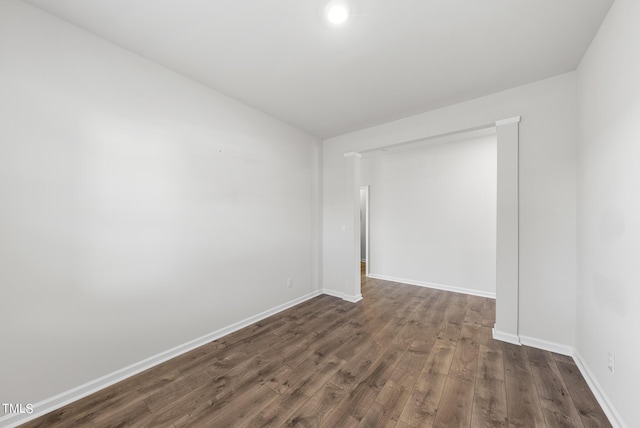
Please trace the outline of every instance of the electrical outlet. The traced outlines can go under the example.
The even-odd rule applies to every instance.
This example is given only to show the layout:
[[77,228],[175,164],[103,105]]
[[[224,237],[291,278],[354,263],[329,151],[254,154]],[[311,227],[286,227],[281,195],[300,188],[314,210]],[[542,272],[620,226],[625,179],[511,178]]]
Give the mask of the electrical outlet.
[[292,288],[293,284],[293,280],[292,278],[288,278],[287,281],[287,288]]
[[608,354],[608,361],[607,366],[610,372],[613,373],[615,372],[615,355],[610,352]]

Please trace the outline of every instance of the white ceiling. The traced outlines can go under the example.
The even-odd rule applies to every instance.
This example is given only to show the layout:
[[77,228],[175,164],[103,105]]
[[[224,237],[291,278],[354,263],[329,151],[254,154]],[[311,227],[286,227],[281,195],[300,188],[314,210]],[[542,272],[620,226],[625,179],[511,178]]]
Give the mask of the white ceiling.
[[353,15],[343,27],[330,26],[323,18],[323,10],[328,0],[25,0],[30,3],[121,46],[319,137],[325,138],[463,101],[570,71],[575,69],[614,0],[348,0]]

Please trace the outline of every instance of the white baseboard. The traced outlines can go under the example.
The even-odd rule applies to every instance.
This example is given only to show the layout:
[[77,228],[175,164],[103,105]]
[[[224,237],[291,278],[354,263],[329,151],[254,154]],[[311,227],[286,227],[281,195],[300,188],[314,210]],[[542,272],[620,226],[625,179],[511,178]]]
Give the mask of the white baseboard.
[[367,277],[406,284],[429,288],[437,289],[447,291],[495,299],[496,297],[495,292],[489,292],[446,285],[433,283],[414,280],[394,277],[369,273]]
[[206,344],[280,312],[322,294],[322,290],[317,290],[253,316],[240,321],[206,335],[160,353],[109,374],[57,395],[33,404],[33,414],[10,414],[0,417],[0,427],[12,428],[37,418],[96,392],[141,372]]
[[520,338],[519,336],[509,333],[504,332],[497,330],[496,331],[495,325],[493,329],[492,327],[492,335],[495,340],[498,340],[504,342],[509,343],[520,346],[521,345]]
[[363,299],[361,294],[355,295],[348,295],[342,292],[324,288],[321,293],[342,299],[352,303],[356,303]]
[[614,428],[628,428],[628,425],[624,421],[602,388],[590,369],[577,350],[574,349],[573,356],[577,366],[588,385]]
[[344,294],[344,293],[334,290],[324,288],[322,291],[323,293],[324,294],[342,299]]
[[362,300],[363,299],[362,294],[358,294],[356,295],[344,295],[343,298],[345,300],[352,303],[356,303]]
[[516,335],[498,330],[494,327],[492,330],[492,334],[494,339],[520,346],[523,345],[568,356],[573,356],[574,351],[573,347],[544,340],[522,335]]
[[520,335],[519,338],[521,344],[532,347],[548,351],[567,356],[573,356],[574,352],[574,348],[573,347],[539,339],[531,337]]

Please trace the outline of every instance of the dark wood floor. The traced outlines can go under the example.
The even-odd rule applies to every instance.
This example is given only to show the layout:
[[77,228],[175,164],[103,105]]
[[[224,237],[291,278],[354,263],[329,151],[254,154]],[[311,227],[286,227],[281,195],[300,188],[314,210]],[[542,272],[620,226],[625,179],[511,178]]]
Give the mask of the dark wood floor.
[[363,284],[364,301],[353,304],[328,296],[320,296],[174,359],[29,423],[25,427],[130,426],[179,427],[188,426],[237,427],[281,426],[302,427],[386,426],[407,427],[606,427],[610,425],[571,358],[532,348],[501,343],[490,338],[495,316],[495,302],[489,299],[376,280],[366,279]]

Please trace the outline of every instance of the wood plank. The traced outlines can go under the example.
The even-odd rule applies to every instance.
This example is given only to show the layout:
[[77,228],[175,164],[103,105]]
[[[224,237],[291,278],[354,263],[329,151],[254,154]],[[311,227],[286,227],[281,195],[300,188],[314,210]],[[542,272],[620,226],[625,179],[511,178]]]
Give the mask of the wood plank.
[[200,417],[189,422],[187,426],[201,426],[206,427],[210,426],[229,427],[240,426],[244,421],[248,420],[257,413],[271,401],[279,395],[267,388],[261,387],[249,389],[234,400],[234,405],[226,406],[222,407],[218,412],[204,414]]
[[355,388],[348,392],[341,402],[337,404],[335,408],[330,413],[320,425],[320,427],[326,427],[330,428],[346,426],[357,426],[362,419],[369,407],[377,397],[378,393],[366,383],[363,382],[358,384]]
[[279,426],[294,414],[296,410],[317,393],[339,369],[345,362],[334,355],[327,358],[318,358],[306,361],[292,370],[281,384],[286,386],[281,395],[266,406],[251,419],[247,425],[252,427],[273,426]]
[[145,403],[151,412],[158,411],[166,407],[184,395],[192,391],[192,386],[177,369],[173,372],[170,372],[168,376],[163,376],[158,384],[147,387],[142,387],[137,390],[143,394]]
[[247,390],[260,387],[276,370],[282,366],[282,360],[287,357],[282,355],[282,359],[270,358],[266,358],[262,355],[258,354],[222,375],[216,376],[208,376],[207,372],[210,368],[204,369],[202,375],[206,378],[206,382],[178,399],[168,408],[164,408],[157,412],[153,423],[163,423],[172,420],[176,427],[187,425],[208,415],[218,412],[221,408],[232,404],[236,398],[244,394]]
[[[267,383],[278,369],[297,353],[299,340],[298,336],[293,336],[289,341],[281,342],[277,353],[270,349],[253,357],[248,363],[241,364],[222,375],[217,367],[208,367],[203,370],[203,377],[213,380],[177,401],[183,404],[182,408],[172,409],[159,416],[159,420],[179,416],[175,413],[187,412],[187,415],[180,416],[174,423],[178,426],[195,423],[192,421],[207,420],[212,415],[216,415],[222,407],[231,402],[237,397],[246,393],[252,386]],[[343,311],[343,317],[349,316],[349,311]],[[326,330],[330,330],[330,325]]]
[[466,295],[458,293],[452,293],[451,301],[448,305],[446,311],[446,319],[448,323],[456,326],[461,327],[465,318],[466,314]]
[[360,426],[376,426],[395,425],[399,420],[403,410],[419,374],[424,366],[428,355],[432,347],[433,340],[429,343],[422,341],[414,341],[409,348],[404,354],[391,374],[378,396],[361,421]]
[[399,421],[408,426],[431,426],[435,418],[444,388],[446,380],[456,347],[455,344],[447,340],[437,339],[417,379],[414,387],[399,419]]
[[336,386],[331,383],[327,383],[299,408],[296,410],[283,425],[290,427],[319,427],[326,417],[343,399],[348,392]]
[[447,307],[451,297],[451,293],[443,293],[436,290],[430,290],[431,292],[425,298],[425,303],[418,315],[420,320],[426,324],[430,324],[436,326],[440,326],[443,322],[446,316]]
[[470,426],[472,408],[474,391],[473,384],[453,376],[447,376],[445,386],[433,426],[435,428],[444,428]]
[[465,317],[463,321],[464,324],[468,324],[479,327],[483,327],[483,317],[484,301],[486,299],[476,296],[466,295],[467,301],[465,313]]
[[143,426],[147,425],[152,418],[152,415],[144,401],[137,401],[130,405],[118,409],[118,412],[91,412],[80,418],[74,420],[72,426],[104,426],[108,425],[113,426]]
[[536,387],[530,369],[528,358],[525,350],[520,346],[504,343],[503,346],[503,358],[505,369],[505,381],[509,427],[544,427],[546,425]]
[[472,417],[471,422],[471,426],[476,427],[496,427],[507,426],[508,420],[506,390],[502,350],[480,345],[478,360],[478,370],[476,376]]
[[399,333],[405,327],[406,323],[403,325],[399,322],[388,322],[381,331],[373,337],[371,341],[367,342],[353,357],[336,375],[332,380],[332,383],[346,390],[352,389],[364,376],[371,368],[374,363],[383,353],[387,348],[393,345],[395,340]]
[[418,377],[426,363],[428,357],[432,349],[435,342],[435,335],[428,341],[416,340],[409,347],[390,376],[390,380],[410,390],[411,390],[416,382]]
[[494,327],[496,319],[495,299],[490,299],[488,298],[484,300],[482,315],[482,323],[483,327],[487,327],[491,328]]
[[468,426],[470,424],[473,401],[475,380],[478,363],[479,345],[474,336],[481,327],[463,324],[461,331],[461,335],[456,347],[448,374],[437,414],[434,423],[434,427]]
[[569,362],[562,362],[556,359],[557,365],[563,379],[571,396],[575,406],[585,427],[601,427],[606,428],[612,426],[606,416],[602,411],[595,397],[573,361]]
[[478,361],[479,347],[477,340],[477,335],[480,328],[469,325],[464,325],[461,330],[461,335],[456,347],[451,367],[448,374],[470,384],[475,382],[476,373]]
[[461,327],[457,325],[446,322],[444,322],[442,328],[439,333],[437,338],[447,340],[453,343],[457,343],[460,338],[461,331]]
[[530,362],[532,374],[535,382],[544,416],[548,426],[569,427],[583,427],[582,422],[559,372],[557,368],[556,363],[550,352],[524,346]]
[[361,382],[368,385],[373,391],[380,392],[391,375],[405,351],[397,348],[391,347],[382,354],[372,365],[370,370],[365,374],[364,378]]
[[480,344],[490,348],[498,350],[502,353],[502,342],[498,340],[493,339],[493,333],[492,328],[482,326],[478,331],[478,341]]
[[400,415],[409,395],[409,390],[405,387],[389,380],[381,391],[372,405],[371,405],[358,425],[358,427],[393,427],[396,425]]

